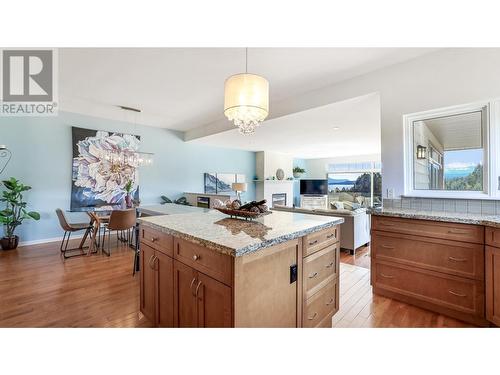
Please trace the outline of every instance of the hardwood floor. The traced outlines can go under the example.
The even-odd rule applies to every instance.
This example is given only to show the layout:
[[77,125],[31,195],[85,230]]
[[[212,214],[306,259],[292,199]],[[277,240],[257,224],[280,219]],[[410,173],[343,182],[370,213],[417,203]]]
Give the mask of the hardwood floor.
[[370,270],[370,245],[361,247],[356,250],[355,255],[350,255],[349,251],[341,250],[340,257],[340,262],[342,263],[349,264],[365,268]]
[[0,251],[0,327],[146,327],[151,325],[139,311],[139,276],[132,277],[133,251],[126,244],[112,249],[111,257],[97,255],[73,258],[63,261],[60,256],[58,242],[21,248],[11,251]]
[[[139,311],[139,276],[132,277],[133,251],[127,246],[122,244],[112,249],[111,257],[96,255],[65,260],[60,259],[58,242],[21,248],[13,251],[0,251],[0,327],[149,327],[150,323]],[[347,253],[341,254],[340,297],[340,310],[333,318],[333,327],[469,327],[466,323],[383,297],[373,296],[369,280],[369,246],[357,251],[356,257],[352,257]]]

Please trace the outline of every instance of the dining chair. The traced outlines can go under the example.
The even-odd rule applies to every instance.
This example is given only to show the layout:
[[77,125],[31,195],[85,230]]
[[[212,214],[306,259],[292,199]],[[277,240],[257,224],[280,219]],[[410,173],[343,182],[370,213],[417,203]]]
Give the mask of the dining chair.
[[[135,228],[136,222],[136,209],[128,209],[126,210],[113,210],[110,215],[109,222],[104,224],[104,231],[101,250],[107,255],[110,256],[111,251],[110,246],[110,241],[111,233],[115,231],[117,235],[117,246],[120,239],[118,233],[121,231],[127,231],[131,229]],[[108,245],[107,251],[104,249],[106,240],[106,233],[108,236]]]
[[[66,259],[73,257],[85,255],[83,249],[89,248],[83,246],[92,229],[92,225],[91,222],[77,223],[69,223],[63,211],[59,208],[55,210],[61,227],[64,231],[63,239],[61,243],[60,250],[65,260]],[[68,244],[72,233],[82,231],[85,230],[84,235],[78,247],[68,249]],[[78,250],[81,252],[70,255],[66,255],[66,253],[70,253]]]

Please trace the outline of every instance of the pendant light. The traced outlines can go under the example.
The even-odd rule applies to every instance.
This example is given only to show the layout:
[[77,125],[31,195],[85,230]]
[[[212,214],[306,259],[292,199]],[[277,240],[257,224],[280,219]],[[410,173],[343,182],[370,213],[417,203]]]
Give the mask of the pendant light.
[[256,127],[268,116],[269,108],[269,84],[267,80],[261,76],[254,74],[248,73],[248,47],[245,50],[245,73],[236,74],[226,79],[225,83],[224,112],[225,116],[237,126],[241,134],[250,134],[254,132]]

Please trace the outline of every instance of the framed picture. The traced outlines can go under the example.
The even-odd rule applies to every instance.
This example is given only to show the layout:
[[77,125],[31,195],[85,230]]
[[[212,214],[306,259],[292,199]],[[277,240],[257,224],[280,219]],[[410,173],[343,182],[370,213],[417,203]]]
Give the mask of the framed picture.
[[133,181],[132,196],[135,200],[139,200],[139,186],[138,171],[136,167],[122,160],[109,160],[109,152],[113,152],[119,155],[120,151],[138,151],[141,137],[134,135],[72,127],[72,144],[73,148],[72,171],[71,211],[91,207],[121,204],[126,195],[125,186],[129,181]]
[[221,174],[217,173],[216,175],[217,179],[217,193],[233,193],[232,187],[232,183],[236,182],[236,174]]
[[204,173],[204,193],[207,194],[216,194],[217,192],[217,180],[216,173]]

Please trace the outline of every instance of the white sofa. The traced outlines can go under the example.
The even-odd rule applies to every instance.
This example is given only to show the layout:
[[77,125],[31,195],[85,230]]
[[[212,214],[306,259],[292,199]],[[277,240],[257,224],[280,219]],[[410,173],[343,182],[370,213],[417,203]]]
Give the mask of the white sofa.
[[344,218],[344,222],[341,226],[340,243],[341,248],[349,250],[352,256],[354,255],[356,250],[360,247],[370,243],[370,216],[367,212],[366,208],[360,208],[353,211],[347,210],[319,209],[293,208],[291,207],[274,207],[272,210],[293,212],[329,216],[336,216]]

